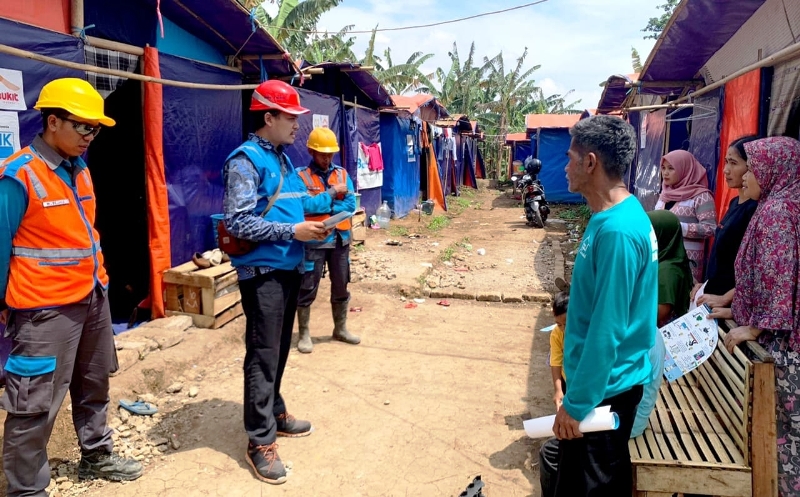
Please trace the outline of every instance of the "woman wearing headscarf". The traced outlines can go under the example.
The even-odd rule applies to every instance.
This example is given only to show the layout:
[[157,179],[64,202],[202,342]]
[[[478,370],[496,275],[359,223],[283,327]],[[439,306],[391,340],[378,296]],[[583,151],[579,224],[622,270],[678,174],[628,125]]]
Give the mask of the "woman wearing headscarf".
[[[683,243],[682,229],[679,219],[671,211],[660,210],[647,213],[652,224],[658,243],[658,326],[662,327],[688,311],[689,303],[689,293],[692,288],[692,277],[689,261]],[[666,349],[660,332],[656,332],[655,346],[650,350],[651,373],[650,380],[644,387],[643,395],[638,407],[631,434],[632,439],[641,435],[647,426],[650,415],[656,403],[663,373]]]
[[797,410],[796,403],[800,396],[800,225],[800,142],[790,137],[772,137],[745,144],[748,159],[748,170],[743,179],[743,188],[747,196],[759,200],[759,204],[745,234],[736,259],[735,268],[736,287],[731,309],[733,318],[739,326],[728,333],[725,339],[725,347],[731,352],[735,345],[747,340],[756,340],[775,358],[778,456],[778,479],[780,496],[800,496],[800,454],[794,449],[800,441],[800,424],[793,420]]
[[696,298],[697,305],[707,304],[710,308],[729,307],[732,302],[735,284],[734,265],[738,251],[748,225],[758,205],[756,200],[748,198],[742,188],[743,177],[747,170],[747,154],[744,148],[744,144],[757,140],[758,136],[747,136],[732,142],[727,150],[723,172],[727,185],[731,189],[739,189],[739,195],[731,200],[725,215],[719,223],[715,231],[714,240],[706,266],[706,283],[697,283],[693,289],[690,300],[693,304]]
[[694,282],[703,282],[705,250],[705,239],[712,237],[716,227],[716,212],[713,196],[709,190],[706,170],[692,154],[684,150],[675,150],[665,155],[661,161],[662,192],[656,205],[655,210],[668,210],[675,214],[680,220],[685,249],[690,260]]

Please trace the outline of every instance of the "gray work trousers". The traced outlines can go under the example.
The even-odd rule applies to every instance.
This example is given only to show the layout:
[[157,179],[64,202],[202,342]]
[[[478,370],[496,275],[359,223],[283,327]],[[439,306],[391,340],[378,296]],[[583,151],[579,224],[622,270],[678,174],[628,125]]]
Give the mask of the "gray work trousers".
[[51,479],[46,449],[59,410],[69,389],[71,395],[73,423],[82,452],[111,452],[113,448],[112,433],[107,424],[107,413],[109,401],[109,374],[118,368],[109,306],[105,293],[98,286],[91,294],[78,303],[45,310],[12,312],[6,332],[14,341],[6,368],[6,389],[0,401],[0,407],[8,412],[4,427],[3,468],[8,482],[7,493],[9,497],[47,497],[45,490]]

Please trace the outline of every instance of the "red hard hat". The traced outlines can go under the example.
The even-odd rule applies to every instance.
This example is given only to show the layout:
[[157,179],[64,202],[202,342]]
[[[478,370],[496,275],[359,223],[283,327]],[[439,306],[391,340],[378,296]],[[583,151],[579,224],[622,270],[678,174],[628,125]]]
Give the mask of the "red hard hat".
[[298,93],[293,87],[286,83],[278,80],[269,80],[262,83],[254,90],[251,101],[250,111],[255,111],[278,110],[289,114],[298,115],[311,112],[300,105],[300,98]]

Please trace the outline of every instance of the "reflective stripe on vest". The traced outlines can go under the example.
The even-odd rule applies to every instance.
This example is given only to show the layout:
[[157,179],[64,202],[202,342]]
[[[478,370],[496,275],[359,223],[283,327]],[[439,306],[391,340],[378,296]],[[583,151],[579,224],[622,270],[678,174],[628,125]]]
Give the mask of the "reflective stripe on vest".
[[[27,191],[28,205],[12,243],[8,283],[5,299],[10,308],[24,310],[50,308],[75,303],[87,296],[97,284],[104,286],[108,284],[98,233],[94,228],[96,202],[89,172],[84,167],[75,177],[74,186],[67,184],[28,146],[7,160],[4,165],[11,165],[4,173],[18,181]],[[22,156],[24,163],[11,163]]]
[[[311,197],[326,191],[322,178],[316,174],[312,174],[310,168],[309,167],[298,172],[306,186]],[[340,183],[346,183],[346,173],[344,169],[334,169],[335,174],[330,175],[328,181],[329,186],[334,186]],[[330,217],[330,214],[310,215],[306,214],[305,218],[309,221],[317,221],[322,222]],[[336,229],[340,231],[347,231],[351,229],[351,219],[346,219],[336,225]]]

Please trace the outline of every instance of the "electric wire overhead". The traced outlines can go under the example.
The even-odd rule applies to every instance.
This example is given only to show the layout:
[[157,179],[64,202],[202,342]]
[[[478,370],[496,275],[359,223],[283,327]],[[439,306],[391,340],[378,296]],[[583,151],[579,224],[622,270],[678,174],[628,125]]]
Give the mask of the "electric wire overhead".
[[[371,34],[373,31],[378,32],[387,32],[408,30],[426,28],[456,23],[483,17],[490,16],[526,8],[547,2],[549,0],[538,0],[533,2],[504,9],[487,12],[450,20],[418,25],[388,28],[377,28],[373,30],[363,30],[347,31],[347,34]],[[276,28],[282,30],[292,32],[310,34],[322,34],[326,35],[332,33],[332,31],[309,30],[289,28]],[[275,26],[266,26],[270,28]]]

